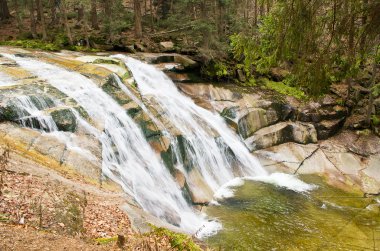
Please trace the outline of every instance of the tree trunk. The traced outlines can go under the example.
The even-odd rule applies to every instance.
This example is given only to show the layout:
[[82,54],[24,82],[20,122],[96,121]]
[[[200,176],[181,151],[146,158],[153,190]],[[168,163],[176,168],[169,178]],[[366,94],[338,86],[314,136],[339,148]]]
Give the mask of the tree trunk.
[[57,24],[58,22],[57,9],[59,8],[60,2],[59,0],[50,0],[51,12],[51,20],[50,25],[53,26]]
[[42,38],[45,42],[47,40],[47,36],[45,20],[43,8],[42,1],[40,0],[37,1],[38,7],[37,5],[38,12],[41,16],[40,15],[41,25],[42,34]]
[[154,13],[153,4],[152,0],[150,0],[149,3],[150,7],[151,23],[151,30],[154,31]]
[[19,6],[19,2],[18,1],[20,0],[14,0],[15,12],[17,23],[17,27],[20,33],[21,33],[23,29],[23,25],[21,15]]
[[254,0],[254,24],[256,27],[258,20],[258,0]]
[[264,1],[262,0],[260,6],[259,10],[260,12],[260,17],[261,19],[264,15],[264,10],[265,12],[264,7]]
[[351,2],[350,11],[349,29],[348,46],[350,59],[351,58],[353,59],[355,52],[355,47],[354,43],[355,35],[355,8],[354,3]]
[[[368,0],[363,0],[362,5],[363,13],[361,19],[361,27],[365,27],[367,23],[367,16]],[[362,33],[364,34],[361,34],[360,43],[360,52],[361,58],[363,61],[364,57],[365,49],[366,38],[366,34]]]
[[105,18],[105,22],[106,30],[108,34],[108,42],[112,42],[113,38],[112,27],[112,7],[113,1],[111,0],[103,0],[104,6]]
[[97,12],[97,0],[91,0],[91,27],[94,29],[98,30],[100,29],[99,26]]
[[[374,97],[372,93],[372,88],[375,86],[376,82],[377,72],[377,68],[376,55],[378,54],[380,39],[378,39],[376,40],[375,41],[375,45],[374,56],[372,68],[372,74],[370,88],[370,94],[368,106],[367,111],[367,116],[366,121],[368,125],[370,125],[371,119],[371,117],[373,110]],[[379,38],[380,38],[380,36],[378,36]]]
[[8,5],[6,0],[0,0],[0,20],[6,20],[10,18],[11,16],[9,10]]
[[84,17],[84,8],[83,4],[80,4],[78,8],[77,6],[77,23],[81,23],[83,21]]
[[34,2],[34,0],[28,0],[29,2],[30,21],[30,27],[32,35],[32,36],[35,40],[37,38],[36,23],[34,11],[35,11]]
[[140,0],[134,0],[134,12],[135,30],[135,35],[137,38],[141,38],[142,36],[142,24],[141,9]]
[[41,18],[42,14],[39,8],[39,6],[41,2],[41,0],[36,0],[36,4],[37,16],[37,21],[41,21]]
[[72,47],[73,44],[73,39],[71,34],[71,30],[68,21],[66,9],[66,4],[64,0],[61,0],[60,7],[60,11],[62,15],[65,28],[69,43]]
[[90,45],[89,32],[88,33],[89,27],[87,21],[87,19],[85,18],[83,18],[83,27],[86,43],[86,48],[90,48]]

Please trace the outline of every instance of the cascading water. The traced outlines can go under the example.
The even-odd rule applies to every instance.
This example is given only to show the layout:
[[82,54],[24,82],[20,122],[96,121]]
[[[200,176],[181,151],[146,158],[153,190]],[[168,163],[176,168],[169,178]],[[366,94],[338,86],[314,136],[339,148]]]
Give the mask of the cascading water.
[[[55,137],[59,141],[65,144],[67,150],[71,150],[76,152],[91,161],[96,159],[91,152],[78,146],[77,144],[73,142],[74,134],[67,132],[59,131],[58,127],[51,115],[46,112],[45,110],[57,107],[62,107],[63,105],[46,96],[31,96],[21,95],[15,97],[9,101],[9,105],[13,106],[17,113],[18,121],[22,126],[34,129],[43,132],[43,134],[49,135]],[[88,131],[94,131],[94,129],[88,122],[81,118],[77,111],[74,109],[70,108],[70,110],[80,125]]]
[[8,75],[1,72],[0,73],[0,87],[4,87],[11,86],[15,84],[15,81],[9,76]]
[[50,115],[45,115],[42,110],[47,109],[51,107],[46,100],[38,96],[27,96],[21,95],[23,96],[18,96],[13,99],[11,103],[17,110],[18,119],[23,126],[45,131],[45,132],[49,132],[58,131],[57,125],[56,124]]
[[120,105],[98,87],[92,81],[78,73],[71,72],[56,66],[33,59],[16,57],[12,55],[4,54],[2,55],[14,60],[20,66],[36,75],[76,101],[90,116],[92,120],[104,126],[104,131],[95,134],[102,144],[102,167],[104,174],[120,184],[126,192],[135,198],[142,208],[156,216],[164,219],[190,233],[194,233],[202,226],[207,225],[218,226],[213,223],[206,223],[203,217],[196,213],[184,198],[180,189],[165,166],[148,144],[139,128]]
[[[122,58],[132,72],[142,96],[152,96],[159,105],[162,110],[163,115],[176,126],[186,140],[185,146],[187,155],[192,159],[190,161],[194,167],[198,168],[204,179],[211,188],[215,192],[224,184],[232,180],[236,176],[264,176],[268,174],[261,166],[259,162],[253,157],[235,133],[227,126],[222,117],[196,105],[190,98],[180,93],[172,81],[161,71],[150,65],[141,62],[135,59],[126,57],[122,55],[118,55],[114,57]],[[230,154],[225,150],[230,148],[232,152]],[[238,171],[234,164],[237,159]],[[184,172],[184,162],[181,168]],[[214,131],[219,137],[215,138]],[[175,147],[179,153],[178,146]]]
[[[161,110],[161,115],[167,118],[181,132],[181,136],[185,138],[185,144],[181,146],[173,135],[171,138],[174,151],[175,157],[179,163],[176,167],[187,175],[188,163],[185,163],[181,157],[181,147],[185,148],[187,158],[190,158],[191,168],[197,168],[209,187],[213,190],[215,199],[233,196],[233,191],[230,187],[242,185],[243,181],[240,177],[253,180],[270,183],[300,192],[306,191],[316,188],[299,180],[294,176],[282,173],[274,173],[269,175],[267,171],[263,168],[257,160],[248,150],[238,136],[227,125],[222,117],[207,110],[195,104],[193,100],[179,92],[172,80],[161,71],[150,65],[144,63],[133,58],[122,55],[116,55],[112,57],[122,59],[132,73],[142,96],[153,97],[155,101],[159,106]],[[129,96],[132,93],[126,92]]]

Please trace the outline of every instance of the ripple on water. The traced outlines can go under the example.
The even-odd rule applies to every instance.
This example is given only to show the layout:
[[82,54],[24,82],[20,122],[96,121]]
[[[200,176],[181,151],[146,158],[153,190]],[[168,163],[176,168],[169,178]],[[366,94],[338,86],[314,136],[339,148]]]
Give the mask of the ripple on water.
[[318,185],[318,189],[312,190],[308,194],[295,192],[288,189],[256,181],[247,181],[244,186],[236,189],[234,197],[221,202],[219,206],[211,206],[206,210],[209,215],[218,218],[224,227],[217,235],[210,237],[206,241],[209,245],[226,250],[367,250],[375,250],[375,242],[379,248],[380,230],[380,210],[370,210],[367,206],[378,202],[373,198],[364,198],[360,195],[347,193],[328,186],[319,177],[305,176],[301,178],[310,183]]

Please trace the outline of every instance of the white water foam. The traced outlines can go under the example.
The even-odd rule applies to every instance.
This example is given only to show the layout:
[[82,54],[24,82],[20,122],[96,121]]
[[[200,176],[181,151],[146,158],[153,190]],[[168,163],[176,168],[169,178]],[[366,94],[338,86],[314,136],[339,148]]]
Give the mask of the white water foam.
[[[235,133],[227,126],[222,117],[196,105],[193,100],[179,92],[173,82],[161,71],[152,66],[122,55],[115,55],[115,57],[123,60],[132,72],[142,96],[146,96],[153,97],[160,107],[162,116],[165,116],[181,133],[184,138],[186,143],[184,147],[191,166],[198,169],[208,186],[215,192],[224,184],[235,178],[235,176],[247,176],[266,175],[267,173],[261,166],[257,159],[250,154],[248,150]],[[176,142],[172,142],[173,149],[176,154],[176,158],[179,162],[178,168],[186,175],[187,163],[181,158],[180,147]]]
[[273,174],[267,176],[247,177],[244,179],[249,180],[263,182],[275,185],[276,186],[282,187],[293,191],[302,193],[303,192],[308,192],[313,190],[317,188],[317,186],[313,184],[308,184],[298,179],[296,175],[287,174],[283,173],[271,173]]
[[215,222],[207,222],[202,215],[197,214],[184,198],[179,187],[161,161],[148,144],[141,131],[132,119],[127,115],[126,111],[92,81],[78,73],[68,71],[62,68],[30,58],[20,58],[12,55],[2,54],[16,61],[20,66],[36,75],[75,100],[90,116],[94,120],[104,124],[104,131],[95,133],[102,144],[102,167],[104,174],[120,184],[127,193],[134,197],[143,209],[160,218],[164,219],[170,223],[178,225],[185,231],[193,234],[202,227],[203,230],[199,231],[198,235],[205,235],[220,228],[220,224]]
[[[269,175],[261,166],[255,157],[248,151],[246,147],[240,139],[227,125],[222,117],[196,105],[190,98],[179,92],[173,81],[162,72],[151,65],[146,64],[135,59],[121,55],[113,56],[124,61],[133,74],[140,92],[144,96],[154,97],[162,110],[162,114],[178,128],[189,144],[187,153],[191,158],[191,162],[195,168],[199,169],[203,177],[207,183],[213,190],[215,199],[227,198],[234,195],[234,187],[244,184],[243,179],[250,179],[272,184],[299,192],[304,192],[313,189],[313,185],[309,185],[296,178],[296,176],[280,173],[276,173]],[[220,135],[221,144],[216,140],[213,131]],[[239,170],[236,172],[236,164],[233,160],[237,160]],[[182,171],[186,172],[182,162]],[[176,142],[171,142],[175,149]],[[228,150],[232,151],[231,155]],[[241,179],[235,177],[243,177]],[[180,158],[177,153],[177,158]]]
[[14,81],[12,77],[2,72],[0,72],[0,87],[6,87],[16,85],[16,81]]

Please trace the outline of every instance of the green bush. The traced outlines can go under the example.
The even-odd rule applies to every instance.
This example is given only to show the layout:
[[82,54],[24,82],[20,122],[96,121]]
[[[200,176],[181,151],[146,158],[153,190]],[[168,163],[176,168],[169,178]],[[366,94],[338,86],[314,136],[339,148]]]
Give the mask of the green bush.
[[303,100],[307,99],[307,97],[305,93],[301,90],[294,87],[289,86],[283,82],[276,82],[266,79],[263,80],[265,86],[268,88],[273,90],[281,94],[295,97],[295,98]]
[[39,49],[49,51],[58,51],[63,48],[57,45],[58,44],[44,42],[40,40],[16,40],[14,41],[10,41],[0,42],[0,46],[1,45],[18,46],[24,48],[35,49]]
[[163,228],[159,228],[155,226],[151,225],[153,231],[152,233],[158,236],[163,236],[168,238],[172,248],[176,250],[183,251],[201,251],[202,249],[195,243],[194,242],[191,237],[185,234],[180,233],[176,233],[167,229]]

